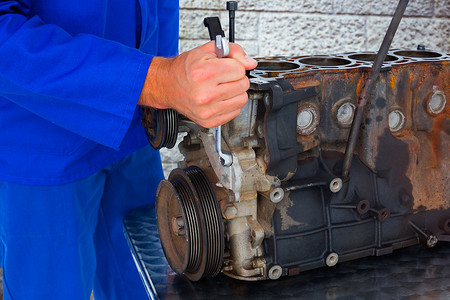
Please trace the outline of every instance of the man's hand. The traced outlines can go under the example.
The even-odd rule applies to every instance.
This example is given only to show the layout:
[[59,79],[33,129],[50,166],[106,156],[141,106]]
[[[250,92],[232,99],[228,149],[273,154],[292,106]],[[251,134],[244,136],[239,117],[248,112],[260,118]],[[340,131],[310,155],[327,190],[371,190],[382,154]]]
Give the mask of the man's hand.
[[154,57],[150,66],[138,104],[162,109],[171,108],[177,111],[203,127],[210,128],[224,124],[239,115],[241,108],[247,103],[248,99],[246,92],[249,87],[249,81],[245,74],[245,70],[250,70],[256,67],[257,62],[247,56],[240,46],[233,43],[229,43],[230,51],[228,58],[217,58],[213,41],[204,45],[170,59],[158,57]]

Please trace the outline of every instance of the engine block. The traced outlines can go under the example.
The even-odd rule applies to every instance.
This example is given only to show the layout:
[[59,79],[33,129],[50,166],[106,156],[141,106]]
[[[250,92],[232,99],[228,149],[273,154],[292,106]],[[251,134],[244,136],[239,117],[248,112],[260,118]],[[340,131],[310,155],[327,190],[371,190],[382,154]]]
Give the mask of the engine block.
[[[195,281],[222,272],[231,277],[246,280],[277,279],[284,276],[367,256],[388,254],[394,250],[420,243],[432,248],[439,241],[450,242],[450,127],[448,99],[450,95],[450,56],[433,50],[391,50],[387,56],[365,112],[348,178],[342,176],[343,158],[359,94],[374,60],[375,52],[349,53],[326,56],[273,57],[258,59],[258,67],[249,73],[251,85],[248,91],[249,101],[237,118],[222,126],[222,147],[232,155],[232,164],[228,168],[222,165],[217,152],[214,130],[202,128],[181,116],[178,122],[178,131],[187,133],[179,147],[185,158],[169,177],[159,185],[156,205],[159,231],[166,258],[174,271]],[[145,114],[144,125],[152,123],[154,114]]]

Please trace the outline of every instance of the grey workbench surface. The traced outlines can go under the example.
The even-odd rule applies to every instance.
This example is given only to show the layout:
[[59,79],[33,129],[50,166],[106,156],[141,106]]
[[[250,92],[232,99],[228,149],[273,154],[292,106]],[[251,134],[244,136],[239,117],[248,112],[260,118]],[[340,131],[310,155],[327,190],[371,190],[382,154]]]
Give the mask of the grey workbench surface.
[[336,265],[332,268],[322,268],[305,272],[293,277],[283,277],[275,281],[246,282],[233,279],[221,274],[214,278],[203,279],[198,282],[192,282],[175,274],[168,265],[159,242],[154,208],[149,206],[131,212],[124,221],[126,235],[139,263],[143,278],[149,292],[156,292],[159,299],[221,299],[225,298],[242,299],[397,299],[450,299],[450,243],[440,243],[434,248],[430,249],[420,245],[398,250],[391,254],[379,257],[369,257]]

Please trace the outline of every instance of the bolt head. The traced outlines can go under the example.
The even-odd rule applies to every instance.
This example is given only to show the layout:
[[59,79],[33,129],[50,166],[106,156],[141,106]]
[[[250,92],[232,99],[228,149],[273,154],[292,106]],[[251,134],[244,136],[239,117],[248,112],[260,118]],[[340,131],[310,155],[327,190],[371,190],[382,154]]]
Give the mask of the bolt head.
[[436,236],[434,235],[430,235],[427,239],[427,246],[430,248],[434,247],[437,244],[438,240]]
[[226,6],[227,10],[237,10],[238,8],[238,2],[236,1],[227,1]]
[[234,206],[229,206],[225,211],[225,213],[224,214],[226,219],[234,219],[236,217],[237,213],[238,212],[236,207]]

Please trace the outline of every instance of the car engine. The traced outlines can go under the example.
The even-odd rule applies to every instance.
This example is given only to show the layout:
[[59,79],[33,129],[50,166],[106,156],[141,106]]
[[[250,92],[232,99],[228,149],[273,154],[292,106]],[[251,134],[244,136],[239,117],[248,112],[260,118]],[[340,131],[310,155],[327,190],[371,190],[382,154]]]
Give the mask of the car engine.
[[174,271],[193,280],[214,276],[221,272],[231,277],[248,281],[278,278],[367,256],[377,256],[420,243],[432,248],[437,242],[450,242],[450,110],[446,100],[450,97],[450,55],[421,48],[420,50],[402,49],[389,51],[364,111],[364,115],[347,176],[343,176],[343,161],[359,94],[375,58],[376,52],[350,53],[325,56],[272,57],[258,59],[258,67],[248,74],[251,84],[248,94],[249,100],[239,116],[222,127],[219,137],[214,129],[202,128],[174,111],[143,108],[143,122],[151,143],[155,148],[174,147],[179,132],[187,133],[178,147],[185,158],[158,187],[156,207],[158,228],[163,248],[169,264]]

